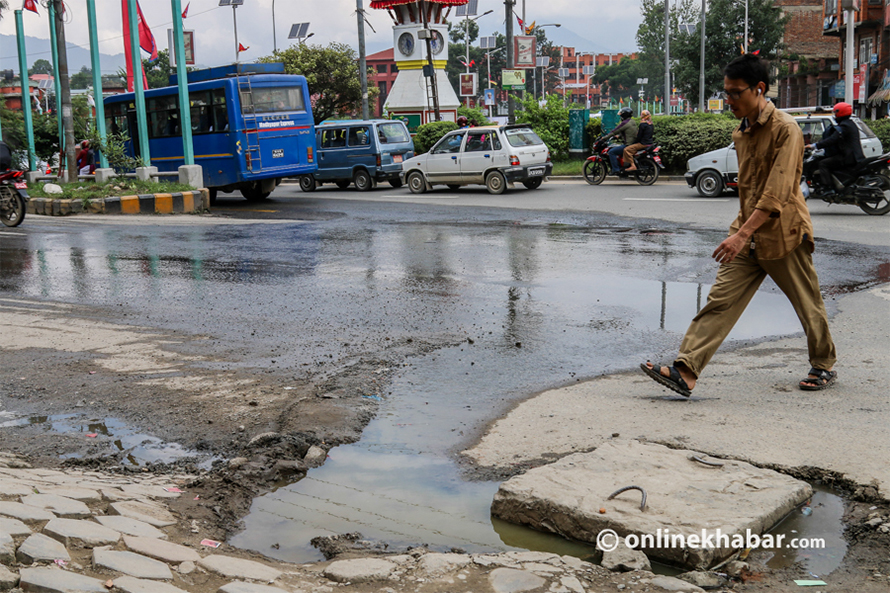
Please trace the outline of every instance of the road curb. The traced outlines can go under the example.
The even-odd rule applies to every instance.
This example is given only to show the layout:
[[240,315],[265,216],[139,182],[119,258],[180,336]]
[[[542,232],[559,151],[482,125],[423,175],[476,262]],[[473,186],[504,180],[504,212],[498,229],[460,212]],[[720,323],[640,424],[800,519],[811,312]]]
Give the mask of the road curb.
[[83,200],[75,199],[31,198],[27,205],[27,213],[32,215],[63,216],[86,213],[91,214],[189,214],[200,213],[210,209],[209,189],[202,189],[183,192],[134,195],[91,199],[85,204]]

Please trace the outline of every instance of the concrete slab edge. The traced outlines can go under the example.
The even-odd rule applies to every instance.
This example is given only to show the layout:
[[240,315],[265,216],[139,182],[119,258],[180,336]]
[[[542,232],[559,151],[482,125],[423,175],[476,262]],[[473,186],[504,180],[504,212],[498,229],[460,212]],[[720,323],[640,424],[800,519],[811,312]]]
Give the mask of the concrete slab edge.
[[26,212],[31,215],[64,216],[79,214],[190,214],[208,211],[210,204],[208,188],[202,188],[197,190],[173,193],[148,194],[90,199],[86,207],[82,199],[30,198]]

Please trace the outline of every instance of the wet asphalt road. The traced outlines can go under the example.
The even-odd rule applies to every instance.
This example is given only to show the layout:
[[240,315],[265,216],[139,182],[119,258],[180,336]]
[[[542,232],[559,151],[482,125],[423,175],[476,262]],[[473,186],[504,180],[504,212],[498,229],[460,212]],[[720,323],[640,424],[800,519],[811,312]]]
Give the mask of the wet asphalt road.
[[[498,534],[486,514],[494,483],[466,484],[447,455],[467,444],[489,421],[536,392],[603,373],[631,368],[647,358],[658,359],[674,350],[691,317],[705,299],[716,268],[709,256],[737,211],[736,197],[703,200],[683,184],[588,186],[582,183],[547,183],[538,191],[519,189],[495,198],[480,188],[416,196],[386,187],[368,194],[324,188],[308,196],[292,185],[282,185],[266,203],[252,204],[222,194],[212,219],[198,218],[170,226],[155,217],[139,220],[29,217],[19,229],[0,231],[0,296],[79,303],[112,310],[117,321],[211,336],[206,346],[227,366],[251,367],[300,376],[336,368],[339,363],[407,340],[435,346],[431,352],[419,352],[397,373],[361,443],[332,452],[328,464],[308,479],[258,500],[244,532],[232,542],[297,562],[315,557],[306,544],[311,535],[357,530],[392,542],[449,544],[479,549],[510,545],[524,536]],[[886,222],[848,207],[813,205],[817,234],[830,238],[819,242],[815,261],[832,309],[831,296],[887,280],[890,270]],[[799,332],[799,324],[785,298],[767,281],[729,339],[736,344]],[[359,508],[358,491],[373,513],[343,513],[343,507]],[[267,549],[270,536],[281,546],[276,552]],[[330,492],[343,488],[341,502]]]

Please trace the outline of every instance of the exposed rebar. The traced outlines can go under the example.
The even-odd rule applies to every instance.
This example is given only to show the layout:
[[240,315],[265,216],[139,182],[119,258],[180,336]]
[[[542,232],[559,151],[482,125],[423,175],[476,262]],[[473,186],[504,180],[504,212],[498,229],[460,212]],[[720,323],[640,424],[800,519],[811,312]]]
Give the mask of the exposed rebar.
[[617,490],[607,497],[607,500],[611,500],[618,495],[626,491],[633,490],[639,490],[642,494],[642,499],[640,507],[640,511],[645,511],[647,498],[647,493],[641,486],[632,485],[621,488]]

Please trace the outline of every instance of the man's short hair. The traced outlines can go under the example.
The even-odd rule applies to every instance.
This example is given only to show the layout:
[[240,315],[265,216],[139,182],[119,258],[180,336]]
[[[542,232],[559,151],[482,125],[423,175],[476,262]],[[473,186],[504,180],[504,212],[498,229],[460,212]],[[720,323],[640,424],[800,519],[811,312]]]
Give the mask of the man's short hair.
[[726,78],[744,80],[749,86],[755,86],[762,81],[765,85],[764,94],[769,91],[769,61],[754,54],[748,53],[740,56],[732,60],[724,69],[724,74]]

